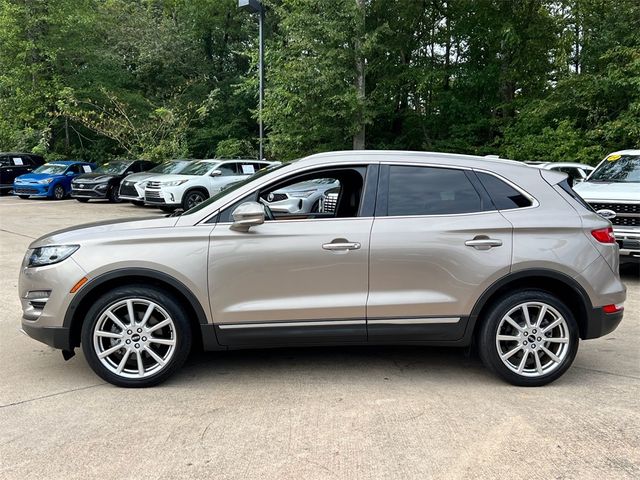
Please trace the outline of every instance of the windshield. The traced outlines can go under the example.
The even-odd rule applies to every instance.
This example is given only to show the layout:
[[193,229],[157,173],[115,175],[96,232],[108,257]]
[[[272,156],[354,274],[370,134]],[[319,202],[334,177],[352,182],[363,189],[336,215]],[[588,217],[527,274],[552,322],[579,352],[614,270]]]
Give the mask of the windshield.
[[147,172],[151,173],[174,174],[181,173],[190,163],[189,161],[168,161],[162,163]]
[[204,161],[198,161],[193,163],[192,163],[182,170],[179,174],[188,175],[204,175],[219,163],[214,162]]
[[246,179],[230,185],[225,188],[218,193],[207,200],[195,206],[182,214],[183,215],[188,215],[196,212],[216,201],[222,198],[228,194],[259,178],[276,170],[286,165],[285,163],[269,166],[260,170],[255,174]]
[[59,164],[46,164],[41,166],[34,170],[34,173],[51,174],[55,175],[56,174],[63,174],[67,167],[67,165]]
[[128,167],[133,163],[131,162],[119,162],[113,161],[115,162],[107,162],[97,168],[94,172],[98,173],[117,174],[121,174],[125,172]]
[[621,155],[615,154],[607,157],[605,161],[600,164],[593,172],[588,179],[588,181],[599,182],[620,182],[625,183],[640,182],[640,155]]

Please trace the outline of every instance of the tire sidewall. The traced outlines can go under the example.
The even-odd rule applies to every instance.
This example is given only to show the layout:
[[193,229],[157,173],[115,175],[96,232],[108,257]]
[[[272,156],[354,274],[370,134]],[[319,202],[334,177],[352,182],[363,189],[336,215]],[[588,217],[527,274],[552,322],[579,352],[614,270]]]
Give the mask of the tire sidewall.
[[190,196],[196,194],[200,195],[203,199],[200,203],[201,203],[207,200],[208,196],[209,195],[205,194],[202,190],[190,190],[185,193],[183,198],[182,205],[183,210],[187,211],[190,207],[188,205],[188,200]]
[[[486,315],[479,334],[479,350],[482,361],[492,371],[510,383],[519,386],[542,386],[552,382],[562,376],[571,365],[576,356],[579,344],[579,330],[574,316],[568,307],[556,297],[548,292],[536,290],[526,290],[503,297],[495,303]],[[520,304],[527,302],[537,302],[546,303],[556,309],[564,318],[568,327],[569,339],[567,355],[560,366],[547,374],[537,377],[527,377],[519,375],[508,368],[500,358],[496,343],[497,331],[501,320],[511,309]]]
[[[148,387],[156,385],[164,381],[182,366],[190,351],[192,342],[192,334],[189,322],[183,313],[183,309],[173,296],[163,290],[157,288],[144,286],[124,286],[113,289],[97,299],[87,313],[83,322],[81,334],[81,346],[86,359],[93,371],[104,380],[115,385],[123,387]],[[176,343],[174,355],[168,363],[158,372],[151,376],[140,379],[134,379],[121,377],[107,369],[98,358],[93,344],[93,332],[96,324],[106,309],[115,303],[130,298],[138,298],[153,301],[167,311],[173,320],[176,334]]]

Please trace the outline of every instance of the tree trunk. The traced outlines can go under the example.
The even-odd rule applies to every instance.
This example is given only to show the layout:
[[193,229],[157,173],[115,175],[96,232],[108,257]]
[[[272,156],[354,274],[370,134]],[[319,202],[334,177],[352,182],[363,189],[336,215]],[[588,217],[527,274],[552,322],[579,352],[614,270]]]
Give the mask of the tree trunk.
[[365,59],[362,50],[362,38],[365,33],[364,22],[365,24],[365,0],[356,0],[357,5],[361,18],[361,30],[356,36],[355,44],[356,56],[356,72],[355,85],[357,92],[359,106],[357,130],[353,137],[353,150],[361,150],[365,149],[365,140],[366,136],[365,125],[365,117],[364,113],[366,96],[365,71]]

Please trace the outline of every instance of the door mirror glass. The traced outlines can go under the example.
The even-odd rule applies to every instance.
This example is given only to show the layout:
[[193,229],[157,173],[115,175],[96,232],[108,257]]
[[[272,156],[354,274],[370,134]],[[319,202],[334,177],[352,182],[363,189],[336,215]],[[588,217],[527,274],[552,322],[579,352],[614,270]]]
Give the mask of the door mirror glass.
[[66,174],[66,176],[73,176],[75,173],[72,171],[67,171]]
[[210,174],[210,176],[214,177],[222,175],[222,174],[221,170],[216,169],[218,170],[213,170]]
[[245,202],[241,204],[233,211],[232,216],[234,222],[230,228],[237,231],[247,232],[250,227],[263,224],[265,220],[265,208],[263,204],[256,202]]

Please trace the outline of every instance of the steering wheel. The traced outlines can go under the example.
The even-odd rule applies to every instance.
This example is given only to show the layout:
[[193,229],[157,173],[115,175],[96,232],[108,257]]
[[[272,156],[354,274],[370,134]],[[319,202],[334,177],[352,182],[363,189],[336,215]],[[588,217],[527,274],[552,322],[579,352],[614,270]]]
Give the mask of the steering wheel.
[[265,200],[263,198],[259,198],[261,204],[262,203],[264,207],[265,211],[265,219],[269,221],[271,221],[275,220],[275,216],[274,216],[272,211]]

